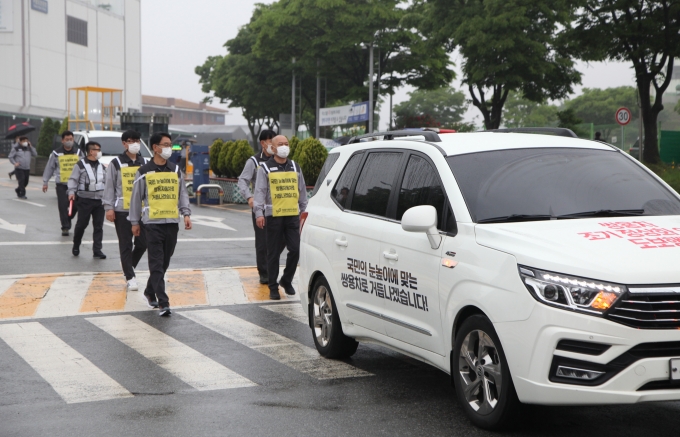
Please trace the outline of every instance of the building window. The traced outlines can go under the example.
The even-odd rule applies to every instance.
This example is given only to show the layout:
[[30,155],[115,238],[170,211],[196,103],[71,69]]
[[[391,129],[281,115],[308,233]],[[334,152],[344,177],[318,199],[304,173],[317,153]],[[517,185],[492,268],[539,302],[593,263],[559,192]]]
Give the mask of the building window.
[[82,20],[67,15],[67,41],[76,44],[82,45],[88,47],[88,30],[87,21]]

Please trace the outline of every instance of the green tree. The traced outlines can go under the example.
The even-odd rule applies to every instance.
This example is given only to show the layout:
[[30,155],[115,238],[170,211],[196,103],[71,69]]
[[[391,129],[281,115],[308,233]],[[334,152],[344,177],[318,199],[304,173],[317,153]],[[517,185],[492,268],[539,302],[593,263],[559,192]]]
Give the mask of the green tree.
[[558,127],[565,128],[572,130],[574,133],[580,137],[585,137],[589,134],[583,130],[578,126],[583,123],[583,120],[577,116],[574,110],[570,108],[568,108],[557,112],[558,123]]
[[290,152],[289,155],[289,159],[293,160],[297,160],[296,153],[297,153],[300,142],[299,138],[296,136],[292,136],[289,141]]
[[310,137],[300,142],[297,153],[296,161],[301,167],[305,181],[308,186],[315,185],[317,179],[328,155],[328,151],[327,150],[318,139]]
[[219,163],[220,153],[224,143],[222,139],[216,139],[213,143],[209,149],[209,158],[210,170],[216,175],[222,175],[220,164]]
[[585,60],[599,61],[604,60],[627,61],[633,64],[640,101],[644,130],[644,145],[643,160],[652,163],[660,162],[658,146],[658,133],[657,122],[659,114],[663,109],[663,95],[671,81],[675,58],[680,52],[680,2],[674,0],[583,0],[583,6],[580,10],[571,36],[576,46],[582,48],[581,57]]
[[467,109],[467,104],[465,94],[450,87],[444,87],[432,90],[418,90],[408,93],[409,99],[395,106],[394,111],[396,118],[395,126],[399,128],[408,127],[420,127],[425,125],[416,126],[413,118],[426,116],[432,119],[437,127],[449,127],[456,123],[462,121],[463,115]]
[[233,178],[239,176],[235,172],[232,163],[235,151],[237,148],[239,141],[231,141],[226,144],[229,144],[226,154],[224,156],[224,166],[225,173],[229,178]]
[[60,135],[64,132],[68,130],[69,130],[69,125],[68,116],[63,119],[59,128],[58,134]]
[[505,126],[509,128],[532,127],[543,127],[553,125],[558,121],[557,113],[558,109],[556,106],[548,104],[535,102],[522,98],[521,95],[515,92],[510,92],[504,106],[503,118]]
[[241,174],[246,163],[248,159],[254,155],[253,149],[252,148],[247,140],[240,140],[235,143],[234,148],[233,154],[231,162],[231,166],[233,173],[237,178]]
[[485,127],[490,130],[500,127],[505,102],[511,91],[517,91],[523,98],[535,102],[542,102],[564,98],[572,92],[572,85],[580,82],[580,73],[576,71],[570,54],[571,44],[564,34],[564,29],[569,27],[573,19],[574,4],[578,0],[422,0],[419,5],[424,18],[420,26],[427,33],[433,32],[446,46],[450,51],[458,50],[462,58],[463,83],[467,86],[472,102],[482,113]]
[[219,174],[224,177],[230,177],[228,157],[230,149],[233,147],[234,143],[233,141],[229,141],[222,144],[220,151],[218,161]]
[[48,117],[43,120],[39,134],[36,149],[38,156],[45,157],[49,157],[53,150],[53,143],[54,137],[58,132],[60,125],[59,121],[54,121]]

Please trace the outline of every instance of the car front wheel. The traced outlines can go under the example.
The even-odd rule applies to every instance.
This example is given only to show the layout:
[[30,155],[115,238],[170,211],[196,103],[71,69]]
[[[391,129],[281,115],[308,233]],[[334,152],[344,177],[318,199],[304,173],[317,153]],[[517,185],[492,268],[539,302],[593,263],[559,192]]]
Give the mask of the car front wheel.
[[328,358],[346,358],[352,356],[356,351],[358,347],[358,342],[352,338],[345,336],[343,332],[337,308],[328,283],[325,278],[321,277],[315,281],[313,288],[310,310],[310,325],[312,329],[315,345],[321,356]]
[[520,403],[513,385],[508,365],[499,339],[489,319],[481,315],[476,315],[466,319],[457,333],[452,360],[452,374],[458,401],[472,422],[481,428],[492,430],[501,430],[506,429],[517,423]]

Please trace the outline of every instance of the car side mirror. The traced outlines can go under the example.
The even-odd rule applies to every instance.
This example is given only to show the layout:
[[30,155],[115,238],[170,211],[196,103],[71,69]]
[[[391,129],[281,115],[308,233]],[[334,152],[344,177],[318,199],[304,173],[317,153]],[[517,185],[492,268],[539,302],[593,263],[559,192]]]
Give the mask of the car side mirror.
[[438,221],[436,209],[430,205],[422,205],[408,209],[404,214],[401,221],[402,229],[408,232],[421,232],[426,234],[431,245],[432,249],[438,249],[441,243],[442,238],[437,228],[437,221]]

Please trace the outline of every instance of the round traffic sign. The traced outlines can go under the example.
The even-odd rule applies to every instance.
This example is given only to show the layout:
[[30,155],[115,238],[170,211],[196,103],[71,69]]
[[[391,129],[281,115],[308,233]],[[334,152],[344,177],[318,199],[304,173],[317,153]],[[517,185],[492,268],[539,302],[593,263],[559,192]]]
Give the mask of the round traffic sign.
[[615,117],[618,124],[623,126],[629,124],[632,119],[632,115],[630,110],[628,108],[622,107],[616,111]]

